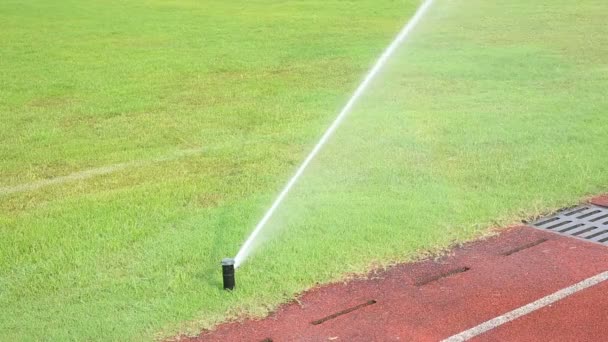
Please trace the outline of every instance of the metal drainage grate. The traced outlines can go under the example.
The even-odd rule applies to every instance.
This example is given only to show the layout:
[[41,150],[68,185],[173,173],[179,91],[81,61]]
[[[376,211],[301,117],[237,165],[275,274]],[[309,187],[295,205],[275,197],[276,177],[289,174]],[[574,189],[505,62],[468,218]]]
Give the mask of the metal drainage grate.
[[534,227],[564,235],[598,243],[608,246],[608,208],[601,207],[589,204],[561,211],[551,216],[540,219],[533,223]]

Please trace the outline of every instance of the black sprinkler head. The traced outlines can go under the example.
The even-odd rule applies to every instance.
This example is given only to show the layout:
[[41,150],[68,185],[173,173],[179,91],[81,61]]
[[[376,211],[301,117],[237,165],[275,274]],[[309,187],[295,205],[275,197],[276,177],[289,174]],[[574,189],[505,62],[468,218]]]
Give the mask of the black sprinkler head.
[[233,290],[235,286],[235,271],[234,266],[235,262],[233,258],[224,258],[221,262],[222,267],[223,281],[223,288],[226,290]]

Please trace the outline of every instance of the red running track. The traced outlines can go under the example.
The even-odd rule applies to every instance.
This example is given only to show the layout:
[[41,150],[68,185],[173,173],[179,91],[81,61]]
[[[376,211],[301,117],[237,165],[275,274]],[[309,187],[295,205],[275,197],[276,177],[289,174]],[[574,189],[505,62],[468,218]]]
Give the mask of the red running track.
[[[266,319],[227,323],[189,339],[195,341],[438,341],[454,335],[608,270],[608,247],[558,235],[523,226],[510,229],[496,237],[471,243],[454,250],[451,255],[440,260],[432,260],[396,266],[386,271],[371,273],[367,279],[357,280],[342,284],[332,284],[311,290],[300,297],[298,302],[283,306]],[[608,281],[605,281],[477,336],[473,340],[494,341],[516,340],[593,341],[606,340],[606,326],[608,319]],[[608,196],[593,198],[592,203],[608,206]]]

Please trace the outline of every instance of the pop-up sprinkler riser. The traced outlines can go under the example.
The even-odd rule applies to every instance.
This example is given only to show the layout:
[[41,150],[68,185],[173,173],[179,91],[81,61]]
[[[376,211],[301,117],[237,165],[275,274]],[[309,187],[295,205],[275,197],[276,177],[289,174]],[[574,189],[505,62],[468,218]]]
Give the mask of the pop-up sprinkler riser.
[[235,287],[235,276],[234,259],[230,258],[224,258],[221,262],[222,267],[223,283],[223,288],[226,290],[233,290]]

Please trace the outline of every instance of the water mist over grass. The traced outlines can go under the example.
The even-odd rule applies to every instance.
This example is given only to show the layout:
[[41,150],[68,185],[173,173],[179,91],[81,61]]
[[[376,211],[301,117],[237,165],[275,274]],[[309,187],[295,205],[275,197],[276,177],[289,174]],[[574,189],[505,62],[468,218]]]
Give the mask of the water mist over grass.
[[[400,49],[323,150],[312,163],[265,231],[266,245],[251,259],[251,269],[242,269],[242,275],[248,280],[266,267],[280,274],[285,269],[293,269],[294,282],[300,284],[335,279],[345,272],[361,272],[371,265],[407,260],[426,250],[435,250],[482,235],[492,227],[515,223],[524,218],[574,203],[586,196],[608,190],[608,100],[604,95],[608,89],[605,58],[607,29],[594,11],[608,12],[599,2],[589,1],[586,6],[561,2],[493,4],[481,1],[438,1],[421,27]],[[577,18],[566,26],[563,17]]]
[[235,258],[235,268],[240,266],[250,254],[256,246],[256,241],[276,210],[277,210],[292,188],[303,174],[308,166],[331,138],[342,122],[356,105],[358,100],[364,95],[368,87],[391,59],[394,53],[413,31],[432,5],[433,0],[426,0],[420,6],[414,15],[406,24],[393,41],[389,45],[370,70],[336,118],[325,132],[309,154],[298,168],[295,173],[289,180],[258,224],[240,249]]

